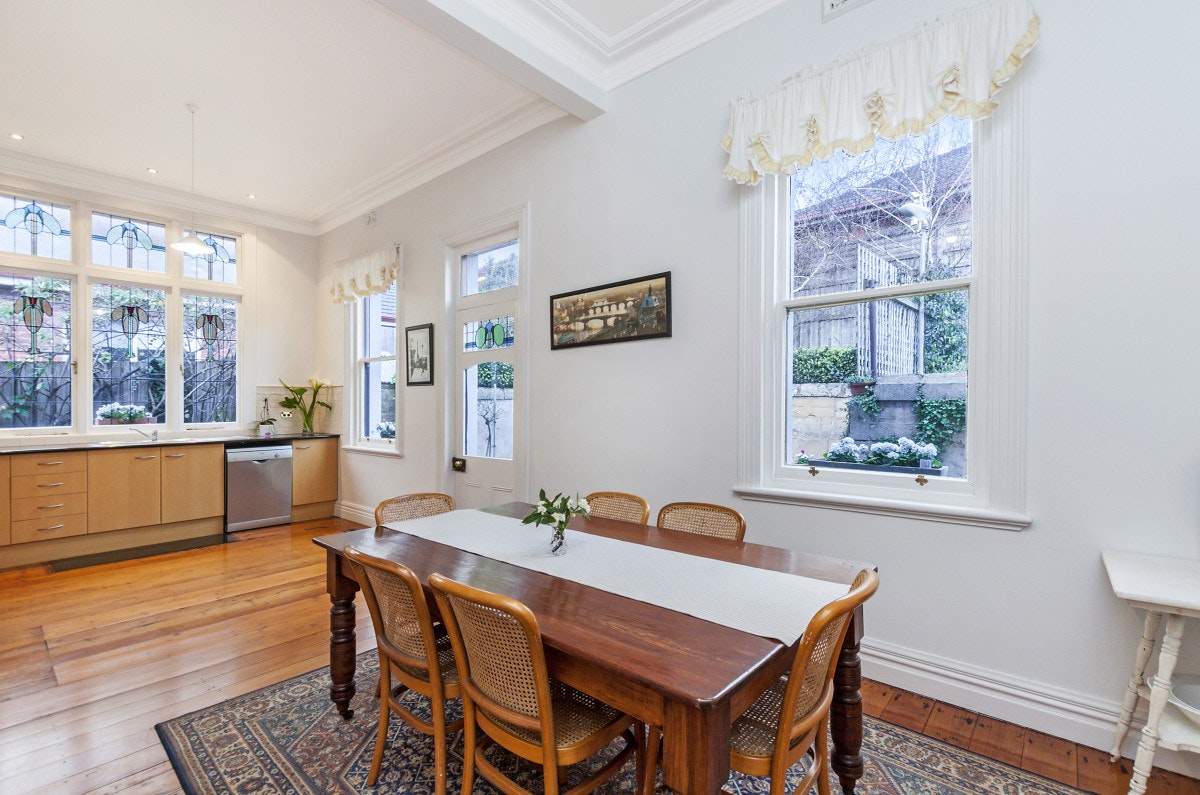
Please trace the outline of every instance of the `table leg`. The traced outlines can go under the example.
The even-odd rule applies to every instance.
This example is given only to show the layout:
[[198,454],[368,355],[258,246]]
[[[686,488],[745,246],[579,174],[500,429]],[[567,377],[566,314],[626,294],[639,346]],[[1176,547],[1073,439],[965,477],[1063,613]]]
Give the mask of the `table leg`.
[[834,693],[830,716],[832,741],[831,766],[837,775],[843,792],[847,795],[853,795],[857,781],[864,775],[864,765],[861,748],[863,738],[861,685],[862,681],[861,664],[859,653],[862,634],[862,607],[854,612],[841,649],[834,680]]
[[340,556],[329,550],[327,558],[327,590],[331,599],[330,620],[330,669],[331,679],[330,696],[340,714],[347,720],[354,716],[349,704],[356,692],[354,677],[356,664],[355,609],[354,598],[359,586],[353,579],[342,574],[339,567]]
[[685,795],[708,795],[718,793],[729,777],[729,738],[731,721],[729,701],[725,700],[707,709],[698,709],[669,701],[665,705],[664,714],[662,767],[664,783],[671,791]]
[[1120,716],[1116,729],[1114,744],[1110,753],[1110,761],[1115,762],[1122,757],[1122,746],[1129,729],[1139,698],[1139,688],[1144,682],[1144,672],[1153,648],[1162,619],[1162,612],[1147,611],[1143,631],[1136,655],[1134,669],[1128,681]]
[[1144,795],[1153,766],[1153,761],[1159,739],[1158,724],[1167,702],[1172,677],[1179,653],[1185,618],[1177,613],[1167,616],[1167,624],[1159,655],[1158,669],[1153,679],[1149,702],[1147,719],[1138,748],[1128,794],[1133,795]]

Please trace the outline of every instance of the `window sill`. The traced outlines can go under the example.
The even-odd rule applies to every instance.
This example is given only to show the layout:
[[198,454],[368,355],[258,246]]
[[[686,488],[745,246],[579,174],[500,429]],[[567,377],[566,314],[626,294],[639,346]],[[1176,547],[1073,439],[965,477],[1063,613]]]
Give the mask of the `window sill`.
[[376,447],[358,446],[344,446],[342,451],[350,453],[391,458],[404,458],[404,452],[393,449],[388,449]]
[[1017,512],[903,501],[846,495],[814,494],[783,489],[748,486],[734,486],[734,493],[745,499],[831,509],[940,522],[1019,532],[1033,522],[1031,515]]

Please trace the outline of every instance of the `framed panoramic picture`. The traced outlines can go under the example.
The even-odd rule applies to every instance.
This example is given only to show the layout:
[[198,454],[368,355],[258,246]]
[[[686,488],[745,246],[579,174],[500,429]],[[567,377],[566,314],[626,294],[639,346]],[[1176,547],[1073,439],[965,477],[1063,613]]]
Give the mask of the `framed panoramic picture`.
[[428,385],[434,385],[433,330],[433,323],[427,323],[421,325],[406,327],[406,382],[407,386]]
[[556,349],[671,336],[671,310],[670,272],[665,272],[551,296],[551,348]]

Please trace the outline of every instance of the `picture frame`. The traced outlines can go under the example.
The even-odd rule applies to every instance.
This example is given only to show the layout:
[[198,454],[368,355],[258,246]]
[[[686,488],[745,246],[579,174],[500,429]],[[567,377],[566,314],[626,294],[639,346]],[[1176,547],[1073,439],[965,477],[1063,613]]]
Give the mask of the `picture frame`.
[[434,382],[433,323],[426,323],[405,328],[406,346],[406,386],[432,386]]
[[551,350],[636,340],[670,337],[672,330],[671,272],[667,271],[550,296]]

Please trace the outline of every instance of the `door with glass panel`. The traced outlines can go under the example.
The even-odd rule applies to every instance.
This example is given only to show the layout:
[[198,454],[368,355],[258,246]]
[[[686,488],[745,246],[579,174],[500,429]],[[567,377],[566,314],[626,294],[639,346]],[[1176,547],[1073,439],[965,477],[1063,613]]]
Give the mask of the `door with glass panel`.
[[455,354],[455,432],[452,474],[454,496],[459,507],[482,507],[512,501],[516,496],[516,475],[523,450],[519,413],[514,410],[523,393],[518,366],[518,314],[519,244],[514,231],[457,249],[455,326],[452,331]]

